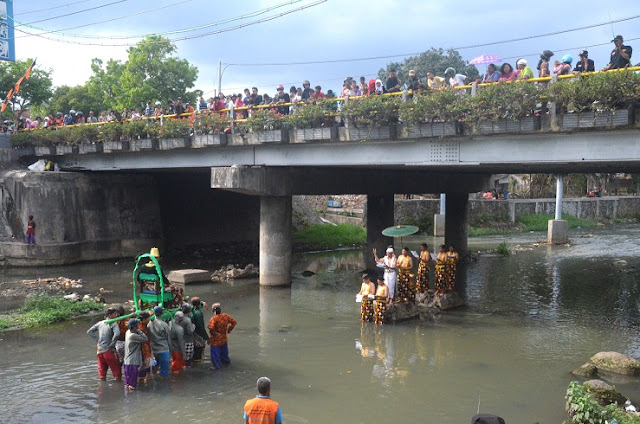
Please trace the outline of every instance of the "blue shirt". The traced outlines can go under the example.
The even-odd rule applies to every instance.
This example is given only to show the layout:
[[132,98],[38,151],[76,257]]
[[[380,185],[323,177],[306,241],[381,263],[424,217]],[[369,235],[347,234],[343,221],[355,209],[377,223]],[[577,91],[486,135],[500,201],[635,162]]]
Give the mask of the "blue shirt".
[[499,80],[500,74],[497,70],[490,74],[489,76],[489,73],[485,74],[484,81],[485,82],[492,82],[490,81],[496,82]]
[[[280,406],[278,406],[278,409],[276,414],[275,421],[277,423],[282,423],[283,421]],[[258,395],[257,398],[266,399],[270,399],[270,396],[262,396]],[[243,415],[243,417],[246,421],[248,417],[246,413],[246,411]]]

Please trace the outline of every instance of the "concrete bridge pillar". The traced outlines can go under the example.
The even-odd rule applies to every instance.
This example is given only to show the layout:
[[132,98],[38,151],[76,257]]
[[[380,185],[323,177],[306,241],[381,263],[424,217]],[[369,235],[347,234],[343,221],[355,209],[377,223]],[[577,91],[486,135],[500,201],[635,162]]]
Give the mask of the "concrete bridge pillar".
[[452,243],[461,257],[467,254],[468,247],[467,230],[467,219],[468,193],[446,193],[445,235],[445,245],[448,247]]
[[264,286],[291,286],[292,234],[292,196],[260,196],[260,235],[259,258],[260,284]]
[[434,237],[443,237],[445,234],[445,225],[446,203],[446,194],[442,193],[440,195],[440,209],[439,214],[434,214]]
[[378,249],[378,256],[382,257],[387,246],[393,243],[393,238],[382,235],[382,230],[390,226],[394,225],[394,194],[368,194],[366,206],[367,228],[367,244],[365,254],[365,263],[368,268],[375,269],[375,262],[373,257],[372,248]]
[[556,189],[556,201],[555,220],[548,220],[548,244],[564,244],[568,242],[568,223],[566,220],[562,220],[563,187],[563,175],[556,175],[557,188]]

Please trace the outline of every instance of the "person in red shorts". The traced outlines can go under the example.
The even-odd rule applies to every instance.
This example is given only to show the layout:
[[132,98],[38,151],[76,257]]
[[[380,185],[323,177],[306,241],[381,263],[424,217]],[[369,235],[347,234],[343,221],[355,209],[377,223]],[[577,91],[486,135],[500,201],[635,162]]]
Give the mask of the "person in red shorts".
[[97,352],[98,372],[100,380],[106,380],[107,369],[111,369],[114,378],[118,381],[122,379],[121,365],[116,355],[115,348],[116,341],[118,340],[120,333],[119,326],[115,323],[106,324],[106,320],[114,318],[118,316],[118,312],[113,308],[108,308],[105,314],[105,320],[99,322],[92,326],[86,333],[97,341]]

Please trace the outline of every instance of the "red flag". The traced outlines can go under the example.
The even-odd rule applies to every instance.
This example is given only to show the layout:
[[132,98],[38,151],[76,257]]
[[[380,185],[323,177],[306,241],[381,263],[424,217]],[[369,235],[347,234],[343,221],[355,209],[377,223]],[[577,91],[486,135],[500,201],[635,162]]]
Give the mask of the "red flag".
[[34,59],[34,60],[25,73],[24,78],[28,80],[30,78],[31,72],[35,64],[37,59]]
[[15,85],[14,90],[14,94],[16,95],[18,94],[20,90],[20,86],[23,81],[24,81],[25,77],[24,75],[23,77],[21,77]]
[[14,92],[14,88],[10,89],[6,97],[6,101],[9,102],[13,96]]

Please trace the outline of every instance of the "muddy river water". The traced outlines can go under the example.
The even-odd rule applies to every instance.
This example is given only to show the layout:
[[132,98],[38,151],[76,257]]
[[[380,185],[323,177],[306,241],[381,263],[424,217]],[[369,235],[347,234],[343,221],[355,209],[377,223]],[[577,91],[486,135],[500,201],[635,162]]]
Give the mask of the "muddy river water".
[[[223,310],[237,319],[238,325],[228,338],[232,365],[214,373],[206,362],[166,381],[153,381],[133,393],[124,393],[122,383],[97,381],[94,342],[84,333],[94,320],[86,319],[38,329],[0,333],[0,422],[13,423],[89,422],[110,423],[137,423],[192,422],[225,423],[242,422],[242,407],[246,399],[255,396],[255,380],[264,374],[272,379],[272,397],[281,403],[285,423],[467,423],[477,410],[502,416],[509,423],[560,423],[565,418],[563,397],[572,371],[596,352],[609,349],[640,357],[638,330],[640,322],[640,226],[627,226],[573,232],[573,247],[535,247],[508,257],[481,255],[463,268],[458,289],[468,302],[464,308],[417,321],[379,327],[359,322],[359,305],[354,300],[363,266],[363,252],[353,251],[296,255],[291,289],[261,289],[255,280],[237,281],[233,284],[203,284],[188,286],[188,292],[210,301],[222,301]],[[116,290],[107,301],[125,300],[129,297],[131,265],[124,261],[35,270],[4,270],[3,280],[62,275],[88,280],[88,290],[103,287]],[[486,250],[506,239],[501,236],[471,239],[471,251]],[[620,382],[615,386],[637,403],[640,399],[638,384]],[[540,233],[506,237],[509,245],[530,243],[544,236]],[[433,245],[436,240],[413,238],[404,240],[413,249],[423,241]],[[302,277],[303,270],[314,270],[315,276]]]

